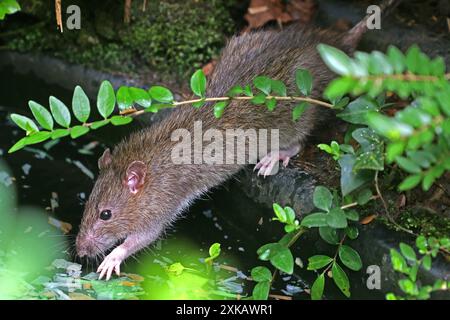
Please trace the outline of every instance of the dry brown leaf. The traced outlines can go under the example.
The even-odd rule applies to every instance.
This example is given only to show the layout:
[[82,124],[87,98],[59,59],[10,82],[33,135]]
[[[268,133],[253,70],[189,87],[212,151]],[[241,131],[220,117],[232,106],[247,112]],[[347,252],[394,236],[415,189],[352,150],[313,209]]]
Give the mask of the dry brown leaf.
[[69,233],[72,229],[72,225],[70,223],[64,222],[53,217],[49,216],[48,219],[48,223],[53,226],[59,229],[65,234]]
[[211,74],[215,67],[216,63],[216,62],[217,61],[213,60],[202,67],[202,70],[206,76],[209,76]]
[[135,282],[129,281],[122,281],[121,284],[122,286],[133,287],[137,285]]
[[249,24],[249,29],[255,29],[264,26],[267,22],[276,20],[280,23],[284,23],[288,22],[292,20],[292,18],[289,14],[285,12],[285,7],[281,0],[252,0],[248,9],[248,13],[244,16]]
[[249,25],[247,30],[259,28],[271,21],[276,21],[281,25],[296,20],[303,24],[311,23],[317,9],[316,0],[289,0],[286,6],[283,0],[252,0],[248,9],[248,11],[245,17]]
[[74,300],[95,300],[95,299],[87,295],[80,293],[74,292],[72,292],[68,294],[71,299]]
[[128,108],[120,111],[120,113],[119,111],[120,115],[126,115],[131,114],[137,111],[133,106],[132,108]]
[[298,20],[301,24],[306,24],[310,23],[313,19],[316,12],[317,8],[316,0],[290,0],[287,5],[286,10],[291,16],[293,20]]
[[88,283],[84,283],[82,284],[83,290],[88,290],[92,289],[92,284]]
[[360,220],[360,223],[364,225],[371,223],[373,220],[377,218],[377,215],[375,214],[374,214],[367,216]]
[[136,274],[126,273],[121,273],[121,276],[125,276],[135,281],[141,282],[144,281],[144,277],[140,275]]

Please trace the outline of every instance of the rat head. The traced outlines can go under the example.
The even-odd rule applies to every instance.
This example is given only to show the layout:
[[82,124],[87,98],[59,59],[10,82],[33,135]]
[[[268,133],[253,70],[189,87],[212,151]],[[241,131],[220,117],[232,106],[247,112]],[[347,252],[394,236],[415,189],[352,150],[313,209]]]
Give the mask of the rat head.
[[106,149],[98,161],[100,173],[85,208],[79,232],[77,236],[76,243],[77,252],[80,257],[86,256],[93,257],[102,254],[107,250],[114,246],[117,242],[125,239],[138,231],[141,222],[139,216],[134,216],[134,214],[145,212],[145,201],[141,201],[141,197],[147,173],[147,165],[143,162],[138,160],[126,161],[114,159],[109,149]]

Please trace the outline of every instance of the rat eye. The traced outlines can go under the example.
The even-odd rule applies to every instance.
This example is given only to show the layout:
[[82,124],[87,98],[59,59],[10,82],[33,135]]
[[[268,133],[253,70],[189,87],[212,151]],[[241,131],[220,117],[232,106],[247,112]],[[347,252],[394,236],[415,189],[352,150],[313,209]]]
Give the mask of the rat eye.
[[112,216],[111,210],[105,210],[101,211],[100,215],[100,219],[105,220],[109,220]]

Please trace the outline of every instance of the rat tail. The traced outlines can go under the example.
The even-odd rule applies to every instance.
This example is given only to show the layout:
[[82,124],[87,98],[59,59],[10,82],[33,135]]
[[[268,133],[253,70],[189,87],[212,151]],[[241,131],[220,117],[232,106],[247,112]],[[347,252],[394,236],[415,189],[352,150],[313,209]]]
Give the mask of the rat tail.
[[[363,35],[367,30],[367,23],[372,14],[368,14],[351,29],[347,32],[344,38],[344,43],[354,49],[361,39]],[[379,5],[382,16],[388,16],[399,4],[403,0],[385,0]]]

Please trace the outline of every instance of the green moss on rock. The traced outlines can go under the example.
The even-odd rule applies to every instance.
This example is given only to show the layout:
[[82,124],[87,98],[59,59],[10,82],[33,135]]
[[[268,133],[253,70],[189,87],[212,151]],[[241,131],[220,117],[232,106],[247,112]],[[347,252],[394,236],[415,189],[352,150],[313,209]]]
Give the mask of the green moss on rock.
[[[231,33],[233,23],[229,12],[230,6],[236,0],[197,0],[177,1],[173,0],[149,1],[147,9],[142,12],[142,1],[133,1],[131,23],[127,26],[123,24],[123,3],[109,0],[100,3],[84,0],[74,0],[73,4],[80,5],[82,14],[81,30],[66,30],[62,33],[56,31],[53,2],[41,0],[30,0],[24,7],[24,12],[40,21],[34,28],[26,24],[18,36],[6,38],[6,47],[23,52],[30,51],[46,52],[74,63],[78,63],[104,70],[137,73],[142,73],[150,69],[157,70],[167,74],[185,75],[206,63],[219,54],[227,36]],[[63,22],[66,17],[63,9]]]
[[225,34],[230,33],[232,26],[231,18],[223,1],[215,0],[199,0],[195,1],[173,1],[151,2],[144,13],[137,4],[133,9],[132,26],[120,33],[121,38],[124,44],[139,55],[146,64],[163,71],[174,70],[179,73],[184,73],[199,67],[210,60],[218,54],[225,41]]
[[[401,226],[418,234],[421,234],[428,237],[431,236],[439,238],[444,237],[448,237],[450,233],[450,218],[442,215],[442,216],[428,210],[424,208],[417,208],[402,212],[396,219],[396,223]],[[396,229],[398,228],[387,220],[387,219],[383,219],[384,223],[391,228]]]

